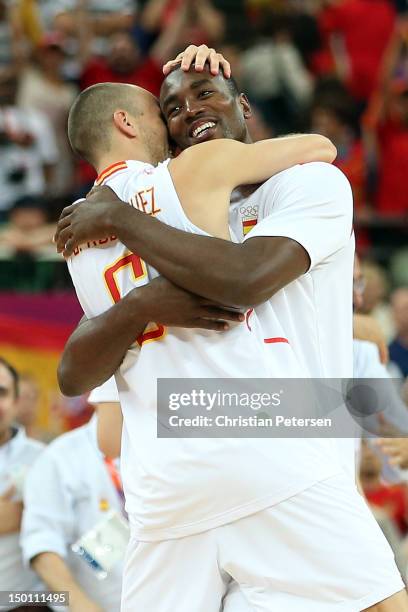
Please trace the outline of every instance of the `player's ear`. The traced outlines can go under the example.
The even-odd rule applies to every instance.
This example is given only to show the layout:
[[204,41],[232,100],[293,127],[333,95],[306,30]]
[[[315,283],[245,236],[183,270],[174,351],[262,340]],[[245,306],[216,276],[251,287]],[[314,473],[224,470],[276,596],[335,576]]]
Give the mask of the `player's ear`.
[[248,99],[246,95],[242,93],[241,93],[239,97],[239,102],[242,108],[244,117],[246,119],[248,119],[252,117],[252,110]]
[[122,110],[116,110],[113,115],[113,121],[115,126],[121,133],[130,138],[134,138],[137,136],[137,132],[136,127],[133,119],[126,111]]

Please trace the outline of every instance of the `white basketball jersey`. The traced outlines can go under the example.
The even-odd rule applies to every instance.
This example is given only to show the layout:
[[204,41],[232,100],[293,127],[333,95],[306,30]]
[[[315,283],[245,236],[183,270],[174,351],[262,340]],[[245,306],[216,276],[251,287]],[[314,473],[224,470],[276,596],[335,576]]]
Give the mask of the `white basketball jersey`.
[[[160,327],[152,322],[140,338],[130,348],[116,378],[124,418],[122,445],[122,474],[127,502],[127,508],[134,535],[141,541],[164,540],[194,534],[238,519],[277,503],[319,481],[336,473],[339,468],[330,440],[291,439],[201,438],[157,438],[157,378],[261,378],[301,376],[296,359],[290,351],[275,362],[271,362],[258,316],[253,312],[249,322],[235,325],[227,332]],[[135,254],[131,254],[114,236],[80,246],[68,263],[79,300],[88,318],[99,315],[132,289],[148,283],[158,273]],[[178,198],[165,162],[156,167],[135,161],[117,163],[100,175],[99,182],[110,186],[122,200],[172,226],[188,232],[203,234],[185,215]]]

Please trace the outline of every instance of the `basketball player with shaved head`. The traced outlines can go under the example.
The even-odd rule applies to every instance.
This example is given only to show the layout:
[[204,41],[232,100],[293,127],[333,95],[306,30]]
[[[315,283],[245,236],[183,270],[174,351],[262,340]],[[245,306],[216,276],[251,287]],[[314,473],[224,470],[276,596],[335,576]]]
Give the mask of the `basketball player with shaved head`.
[[[74,149],[91,161],[99,172],[99,183],[110,187],[116,195],[104,194],[64,210],[57,236],[59,248],[64,249],[79,298],[87,317],[105,316],[105,348],[111,357],[101,358],[91,350],[100,376],[110,375],[107,359],[118,367],[116,377],[124,418],[122,453],[123,477],[132,532],[124,579],[122,609],[161,612],[218,612],[231,578],[239,587],[251,610],[326,611],[334,610],[407,610],[402,583],[389,548],[366,505],[343,470],[333,439],[156,439],[156,385],[158,376],[174,378],[351,376],[351,290],[353,251],[351,190],[344,176],[335,167],[306,158],[305,137],[295,141],[303,165],[287,169],[292,138],[248,144],[231,139],[243,137],[250,108],[245,98],[234,94],[221,76],[204,75],[200,83],[169,78],[165,111],[171,135],[181,147],[203,140],[173,159],[158,164],[167,154],[167,139],[157,102],[135,88],[112,90],[108,84],[84,92],[70,114],[70,139]],[[218,335],[215,331],[178,328],[159,314],[160,305],[148,312],[139,292],[155,284],[158,271],[183,289],[202,296],[204,307],[253,307],[245,321]],[[230,193],[240,185],[265,183],[255,192],[259,223],[247,234],[242,220],[229,230]],[[329,144],[315,140],[317,157],[328,162],[334,156]],[[202,319],[224,319],[219,310],[200,314]],[[243,244],[231,240],[239,232],[246,235]],[[104,133],[101,141],[92,137],[97,129]],[[102,338],[102,327],[94,335],[95,342]],[[244,206],[256,207],[250,195]]]

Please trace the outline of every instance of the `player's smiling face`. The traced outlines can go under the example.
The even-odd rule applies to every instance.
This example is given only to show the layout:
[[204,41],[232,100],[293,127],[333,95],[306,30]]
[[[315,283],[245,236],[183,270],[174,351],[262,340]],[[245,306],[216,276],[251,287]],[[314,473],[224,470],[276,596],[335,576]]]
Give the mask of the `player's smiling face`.
[[219,138],[228,138],[243,141],[248,141],[248,133],[245,120],[252,115],[248,101],[244,95],[234,95],[229,88],[225,79],[221,76],[213,76],[206,68],[204,72],[198,73],[193,70],[186,73],[178,69],[173,72],[168,76],[163,84],[160,97],[161,108],[168,127],[170,137],[181,150],[199,143]]

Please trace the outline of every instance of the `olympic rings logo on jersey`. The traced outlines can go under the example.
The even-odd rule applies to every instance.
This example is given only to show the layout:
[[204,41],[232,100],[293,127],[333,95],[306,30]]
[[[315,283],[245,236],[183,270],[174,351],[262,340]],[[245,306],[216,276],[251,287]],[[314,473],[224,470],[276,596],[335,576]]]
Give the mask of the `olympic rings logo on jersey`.
[[241,206],[239,209],[240,215],[246,218],[256,218],[257,220],[258,214],[258,205],[249,205],[245,206]]
[[258,219],[258,205],[244,205],[239,208],[242,220],[242,226],[243,236],[246,236],[257,223]]

